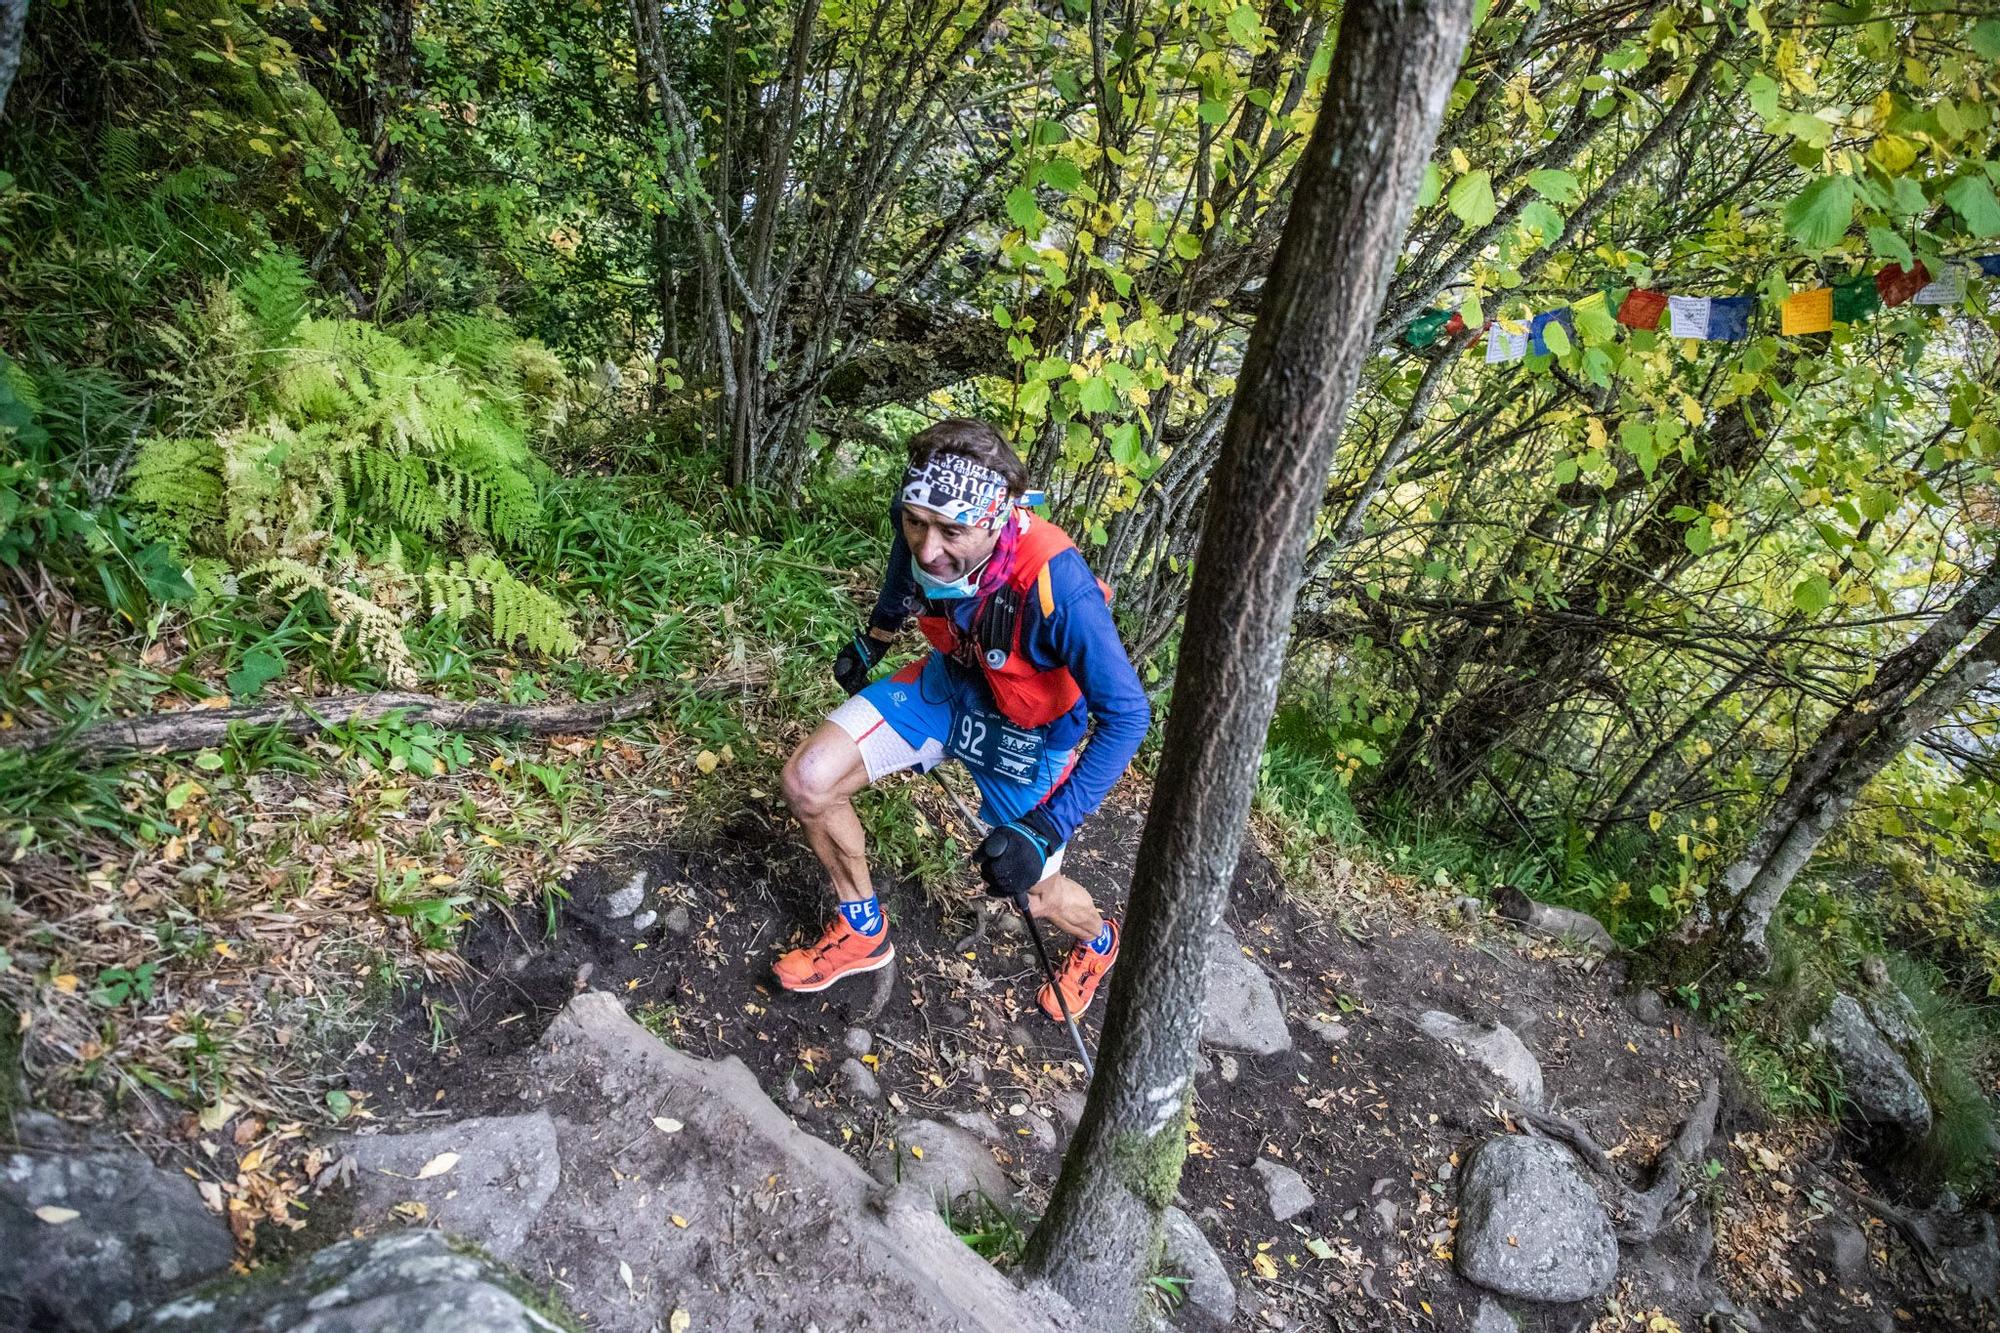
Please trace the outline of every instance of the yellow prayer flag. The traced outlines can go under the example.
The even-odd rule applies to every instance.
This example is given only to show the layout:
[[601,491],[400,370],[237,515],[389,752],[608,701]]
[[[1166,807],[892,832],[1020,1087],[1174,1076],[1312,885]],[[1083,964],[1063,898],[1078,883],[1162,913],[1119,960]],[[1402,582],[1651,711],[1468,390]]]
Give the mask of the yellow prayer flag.
[[1793,293],[1784,301],[1781,311],[1781,333],[1786,336],[1830,331],[1833,321],[1833,289],[1824,287]]

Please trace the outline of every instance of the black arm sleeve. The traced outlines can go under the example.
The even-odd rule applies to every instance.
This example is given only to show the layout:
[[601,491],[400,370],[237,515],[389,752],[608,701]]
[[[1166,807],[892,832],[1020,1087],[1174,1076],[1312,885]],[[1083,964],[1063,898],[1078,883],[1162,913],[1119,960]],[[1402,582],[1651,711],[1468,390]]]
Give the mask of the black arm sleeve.
[[887,632],[899,632],[920,608],[921,597],[911,566],[911,555],[901,529],[901,505],[899,500],[891,505],[892,544],[884,577],[875,607],[869,618],[869,626]]

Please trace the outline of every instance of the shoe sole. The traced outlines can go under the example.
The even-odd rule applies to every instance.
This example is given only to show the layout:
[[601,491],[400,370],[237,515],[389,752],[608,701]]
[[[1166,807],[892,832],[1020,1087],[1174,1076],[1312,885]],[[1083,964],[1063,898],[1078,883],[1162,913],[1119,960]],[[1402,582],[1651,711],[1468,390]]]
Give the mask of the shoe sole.
[[881,958],[848,968],[819,984],[792,986],[778,979],[779,986],[793,994],[807,994],[818,993],[849,977],[878,971],[895,959],[895,948],[891,944],[888,950]]

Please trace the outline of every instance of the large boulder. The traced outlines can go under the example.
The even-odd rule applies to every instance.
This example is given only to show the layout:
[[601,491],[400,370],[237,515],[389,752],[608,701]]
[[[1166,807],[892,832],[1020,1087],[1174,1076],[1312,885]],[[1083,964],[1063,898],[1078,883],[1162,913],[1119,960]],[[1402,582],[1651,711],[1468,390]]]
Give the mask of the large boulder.
[[355,1222],[373,1225],[391,1221],[393,1211],[412,1202],[423,1204],[428,1222],[451,1233],[476,1238],[482,1247],[500,1260],[513,1260],[560,1180],[560,1159],[555,1128],[545,1110],[525,1115],[468,1119],[413,1133],[349,1138],[341,1145],[354,1164]]
[[1261,1055],[1281,1053],[1291,1048],[1292,1040],[1281,1005],[1269,976],[1244,952],[1233,931],[1220,921],[1210,941],[1211,972],[1201,1041],[1210,1046]]
[[1491,1073],[1515,1099],[1530,1107],[1541,1107],[1545,1094],[1542,1071],[1537,1060],[1512,1029],[1503,1024],[1480,1025],[1439,1010],[1428,1010],[1419,1017],[1419,1027],[1428,1035],[1455,1048],[1459,1053]]
[[344,1241],[319,1251],[287,1271],[227,1280],[149,1311],[132,1329],[181,1333],[378,1333],[382,1330],[420,1330],[424,1333],[561,1333],[563,1326],[529,1308],[515,1292],[527,1288],[489,1261],[455,1250],[441,1234],[422,1230]]
[[[616,996],[595,991],[572,998],[512,1078],[545,1093],[562,1160],[560,1181],[526,1238],[537,1265],[564,1272],[564,1301],[598,1333],[646,1333],[671,1326],[676,1311],[687,1312],[692,1329],[766,1330],[922,1328],[928,1333],[1052,1333],[1078,1327],[1060,1298],[1026,1294],[951,1234],[928,1189],[879,1183],[839,1149],[798,1129],[740,1060],[703,1061],[667,1046],[628,1017]],[[781,1274],[811,1274],[810,1282],[776,1281]]]
[[1184,1327],[1210,1327],[1227,1330],[1235,1319],[1238,1295],[1224,1265],[1198,1224],[1178,1207],[1168,1207],[1163,1217],[1162,1273],[1187,1279],[1186,1303],[1176,1320]]
[[1474,1153],[1462,1176],[1455,1263],[1463,1278],[1502,1295],[1548,1303],[1568,1303],[1597,1297],[1610,1289],[1618,1268],[1617,1241],[1607,1212],[1566,1148],[1545,1139],[1501,1135],[1486,1142]]
[[1895,1048],[1884,1037],[1856,999],[1840,992],[1813,1033],[1841,1074],[1846,1101],[1853,1114],[1869,1126],[1906,1141],[1918,1141],[1929,1134],[1933,1121],[1933,1108],[1923,1088]]
[[144,1155],[130,1149],[68,1148],[16,1147],[0,1162],[0,1327],[61,1332],[114,1328],[172,1292],[224,1271],[233,1259],[234,1242],[225,1224],[205,1207],[190,1179],[155,1167]]

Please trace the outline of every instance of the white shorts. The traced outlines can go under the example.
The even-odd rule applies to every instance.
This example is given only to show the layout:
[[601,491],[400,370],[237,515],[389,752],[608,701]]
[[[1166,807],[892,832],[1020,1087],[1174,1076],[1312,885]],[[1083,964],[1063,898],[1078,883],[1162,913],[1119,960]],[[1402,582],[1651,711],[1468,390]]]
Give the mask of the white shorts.
[[[838,707],[827,717],[855,742],[862,755],[869,782],[873,784],[889,774],[913,769],[926,774],[943,762],[946,757],[943,741],[927,738],[921,747],[914,747],[892,726],[887,723],[875,705],[864,694],[855,694]],[[1044,879],[1059,875],[1067,845],[1054,849],[1044,864]]]

